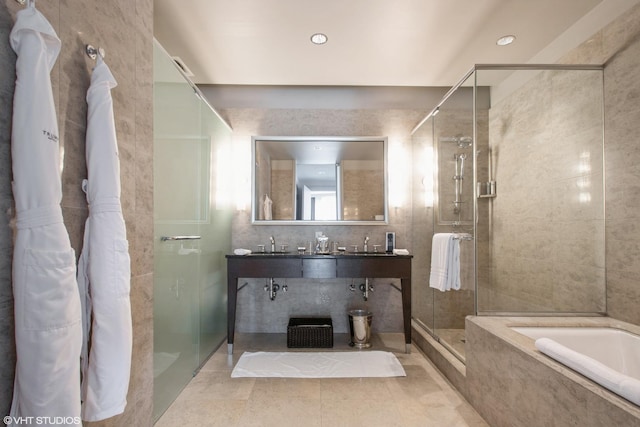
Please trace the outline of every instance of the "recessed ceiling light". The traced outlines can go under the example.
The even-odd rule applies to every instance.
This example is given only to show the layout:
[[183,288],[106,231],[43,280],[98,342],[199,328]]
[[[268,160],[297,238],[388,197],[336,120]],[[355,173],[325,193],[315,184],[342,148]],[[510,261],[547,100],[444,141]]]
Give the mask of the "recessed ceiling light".
[[500,37],[496,42],[497,45],[501,46],[505,46],[510,44],[514,42],[516,38],[514,35],[507,35]]
[[326,43],[328,41],[328,37],[325,34],[321,33],[316,33],[311,36],[311,42],[317,45],[321,45]]

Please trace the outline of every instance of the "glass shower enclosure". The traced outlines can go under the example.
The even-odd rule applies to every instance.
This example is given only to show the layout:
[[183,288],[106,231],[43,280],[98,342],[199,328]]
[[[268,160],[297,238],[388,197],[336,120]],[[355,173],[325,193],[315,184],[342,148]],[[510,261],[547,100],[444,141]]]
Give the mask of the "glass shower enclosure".
[[230,165],[231,129],[204,100],[194,85],[180,72],[171,58],[156,41],[154,45],[154,325],[154,420],[158,419],[178,395],[199,368],[226,337],[226,268],[225,255],[231,251],[231,242]]
[[[421,171],[422,185],[414,185],[414,224],[425,238],[414,244],[415,257],[424,259],[413,274],[419,278],[413,292],[413,319],[459,359],[464,361],[464,320],[467,315],[545,316],[550,315],[600,315],[606,312],[604,220],[603,117],[603,72],[600,66],[565,65],[477,65],[454,87],[413,131],[414,170]],[[456,233],[460,235],[461,290],[441,292],[428,286],[432,236],[436,233]]]

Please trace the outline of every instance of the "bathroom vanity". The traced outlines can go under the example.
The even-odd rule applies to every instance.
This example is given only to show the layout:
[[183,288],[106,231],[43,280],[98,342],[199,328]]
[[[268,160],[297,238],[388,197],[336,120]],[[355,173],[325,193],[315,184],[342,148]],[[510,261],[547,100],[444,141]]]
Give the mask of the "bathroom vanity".
[[[406,352],[410,353],[411,335],[411,255],[401,255],[377,253],[333,255],[305,255],[273,253],[244,255],[227,255],[228,295],[228,353],[232,354],[234,340],[238,283],[239,278],[294,278],[317,279],[346,278],[395,278],[401,280],[404,336],[405,336]],[[309,282],[307,286],[312,286],[313,282]]]

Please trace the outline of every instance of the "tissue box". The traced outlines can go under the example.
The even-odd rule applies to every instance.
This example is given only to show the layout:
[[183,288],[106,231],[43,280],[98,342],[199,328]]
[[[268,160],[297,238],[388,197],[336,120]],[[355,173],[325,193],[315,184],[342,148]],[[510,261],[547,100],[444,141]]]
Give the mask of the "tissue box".
[[287,348],[329,348],[333,347],[333,327],[331,318],[290,318],[287,330]]

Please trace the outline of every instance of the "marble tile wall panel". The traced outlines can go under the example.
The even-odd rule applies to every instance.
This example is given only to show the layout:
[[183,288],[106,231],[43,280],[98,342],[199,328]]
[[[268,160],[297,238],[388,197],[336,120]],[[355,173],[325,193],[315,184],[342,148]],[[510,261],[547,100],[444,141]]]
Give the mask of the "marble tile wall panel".
[[[498,197],[492,200],[492,248],[493,275],[489,288],[506,294],[504,301],[518,300],[517,310],[605,312],[603,192],[602,165],[602,112],[601,75],[596,72],[559,72],[543,71],[508,98],[491,107],[489,132],[492,149],[492,160],[499,185]],[[480,311],[515,311],[515,306],[480,306]]]
[[368,282],[375,288],[366,302],[360,291],[352,292],[348,289],[351,283],[358,287],[365,279],[318,279],[314,280],[292,279],[276,279],[277,284],[289,286],[287,292],[278,292],[275,301],[270,301],[268,293],[263,289],[268,279],[246,279],[247,285],[238,295],[236,325],[236,331],[250,331],[258,333],[286,333],[289,317],[303,317],[307,316],[332,317],[334,333],[349,333],[348,310],[361,309],[373,312],[372,332],[403,332],[401,292],[389,285],[391,283],[400,288],[399,280],[374,279]]
[[[640,5],[636,5],[561,59],[561,63],[586,63],[605,64],[604,79],[604,121],[605,197],[606,227],[606,311],[609,316],[640,325],[640,288],[636,279],[639,271],[640,244],[631,236],[636,236],[640,209],[640,177],[637,166],[640,161],[640,146],[637,141],[640,130],[640,83],[635,76],[640,65]],[[590,223],[584,229],[587,233],[594,230]],[[600,160],[596,157],[591,165],[597,165]],[[597,154],[596,150],[591,150],[591,154]],[[601,265],[591,264],[597,268]]]
[[[134,352],[127,410],[122,415],[94,425],[126,426],[133,425],[151,425],[152,385],[152,267],[153,218],[152,111],[152,52],[153,2],[149,0],[111,0],[105,1],[53,0],[37,2],[37,6],[53,26],[62,42],[61,51],[51,75],[52,85],[58,118],[61,145],[64,149],[62,178],[63,192],[62,206],[65,223],[76,255],[80,254],[85,221],[88,211],[85,197],[80,187],[82,179],[86,178],[84,144],[86,121],[86,94],[94,62],[84,54],[85,43],[103,47],[107,51],[106,60],[119,84],[112,91],[121,165],[122,202],[132,261],[132,279],[131,294],[134,331]],[[3,325],[0,340],[3,363],[0,372],[0,412],[8,413],[12,394],[14,361],[13,322],[10,264],[12,250],[9,224],[13,199],[10,186],[10,128],[15,76],[15,56],[8,43],[8,35],[15,21],[15,13],[23,7],[13,0],[6,0],[0,6],[0,31],[3,35],[0,45],[0,65],[3,78],[0,88],[0,206],[2,213],[0,223],[1,252],[0,279],[0,321]]]
[[640,242],[638,238],[640,214],[640,175],[638,165],[640,161],[640,83],[636,77],[640,62],[640,6],[636,6],[630,12],[621,17],[616,25],[605,28],[602,32],[603,45],[611,49],[606,51],[610,58],[605,69],[605,142],[607,245],[607,311],[610,316],[640,325],[640,284],[637,279],[640,269]]
[[[446,140],[457,137],[473,137],[472,99],[469,98],[468,109],[447,109],[439,113],[434,119],[434,136],[436,148],[436,154],[438,165],[437,183],[438,191],[437,215],[438,225],[449,224],[454,221],[463,221],[471,225],[473,201],[473,159],[471,147],[460,148],[456,143]],[[457,153],[467,155],[464,168],[464,178],[462,182],[462,198],[463,204],[459,206],[461,213],[456,213],[454,206],[456,180],[452,179],[456,170],[456,161],[454,157]]]

